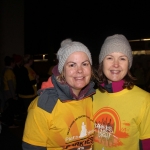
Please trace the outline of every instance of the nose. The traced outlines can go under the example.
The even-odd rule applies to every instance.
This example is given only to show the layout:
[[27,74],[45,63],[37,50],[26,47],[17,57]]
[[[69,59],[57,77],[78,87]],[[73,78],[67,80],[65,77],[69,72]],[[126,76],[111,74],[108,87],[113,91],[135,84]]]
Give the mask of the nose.
[[80,73],[82,73],[83,69],[82,66],[78,66],[77,68],[77,72]]
[[114,61],[114,65],[113,63],[114,67],[118,67],[119,66],[119,62],[116,58]]

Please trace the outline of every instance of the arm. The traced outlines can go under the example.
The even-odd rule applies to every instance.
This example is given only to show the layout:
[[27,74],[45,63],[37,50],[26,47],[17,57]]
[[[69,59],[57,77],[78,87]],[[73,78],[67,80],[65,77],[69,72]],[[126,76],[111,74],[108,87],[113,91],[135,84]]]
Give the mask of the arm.
[[150,120],[148,116],[150,116],[150,103],[149,99],[150,101],[150,97],[148,94],[147,101],[143,104],[142,111],[142,120],[140,124],[140,150],[150,150],[150,143],[149,145],[150,141],[150,126],[149,128],[150,124]]
[[47,143],[48,135],[50,131],[49,132],[49,127],[50,123],[49,118],[51,118],[51,114],[38,107],[37,108],[38,96],[30,105],[28,110],[28,114],[25,125],[23,136],[23,141],[22,146],[23,150],[46,150],[47,148]]
[[149,139],[140,140],[140,150],[150,150],[150,143],[149,145],[150,141],[150,137]]
[[10,69],[8,69],[5,74],[5,78],[7,79],[7,84],[9,88],[12,98],[16,98],[16,81],[15,76],[12,70]]
[[29,144],[25,142],[22,142],[22,149],[25,150],[47,150],[47,148],[45,147],[36,146]]
[[12,98],[15,98],[16,97],[15,88],[12,80],[8,80],[7,82],[10,92],[12,96]]

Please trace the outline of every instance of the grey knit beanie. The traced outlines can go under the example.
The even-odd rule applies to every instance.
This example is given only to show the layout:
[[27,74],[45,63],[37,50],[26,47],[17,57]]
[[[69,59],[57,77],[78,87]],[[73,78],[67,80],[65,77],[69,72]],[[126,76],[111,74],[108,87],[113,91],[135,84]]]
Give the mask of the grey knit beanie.
[[115,34],[115,35],[107,37],[104,42],[101,48],[100,54],[99,57],[99,63],[101,63],[106,56],[111,53],[116,52],[120,52],[126,55],[129,61],[129,67],[130,69],[132,65],[132,61],[133,59],[131,47],[128,41],[124,35],[119,34]]
[[83,44],[79,42],[73,41],[70,39],[66,39],[61,42],[61,46],[57,53],[57,58],[59,62],[58,63],[58,69],[59,73],[61,73],[63,69],[65,63],[68,57],[73,53],[78,51],[85,52],[87,55],[89,59],[91,65],[92,65],[92,61],[91,54],[87,47]]

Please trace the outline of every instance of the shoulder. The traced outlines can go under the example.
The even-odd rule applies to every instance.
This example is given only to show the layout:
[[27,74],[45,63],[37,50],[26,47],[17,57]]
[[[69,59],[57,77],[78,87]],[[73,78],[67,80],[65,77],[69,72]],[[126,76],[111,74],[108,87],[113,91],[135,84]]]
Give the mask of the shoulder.
[[146,108],[149,104],[150,106],[150,93],[136,86],[134,86],[132,90],[129,90],[128,94],[128,98],[129,96],[131,100],[132,98],[132,101],[138,105],[138,103],[141,107],[143,105],[144,106],[145,104]]
[[11,68],[10,70],[9,68],[5,70],[5,73],[12,73],[13,72]]
[[54,88],[48,88],[44,90],[43,90],[41,94],[38,99],[37,104],[37,106],[46,111],[50,113],[51,113],[56,104],[58,100],[58,96],[57,93]]
[[142,95],[142,96],[146,95],[144,96],[149,95],[150,95],[150,93],[142,89],[135,85],[134,86],[131,91],[133,93],[137,95],[138,96]]
[[98,89],[96,89],[96,92],[93,96],[93,102],[97,102],[101,99],[102,99],[103,96],[104,98],[105,94],[103,93]]
[[13,75],[14,76],[15,75],[12,69],[6,69],[5,74],[4,72],[4,76],[12,76]]
[[45,109],[43,108],[45,107],[42,108],[38,105],[39,97],[38,95],[30,104],[28,108],[28,118],[32,117],[33,115],[35,119],[36,118],[41,118],[46,117],[44,118],[49,118],[48,121],[50,118],[49,119],[50,115],[49,117],[50,113]]
[[106,93],[107,92],[102,92],[98,89],[96,89],[96,93],[93,95],[96,96]]

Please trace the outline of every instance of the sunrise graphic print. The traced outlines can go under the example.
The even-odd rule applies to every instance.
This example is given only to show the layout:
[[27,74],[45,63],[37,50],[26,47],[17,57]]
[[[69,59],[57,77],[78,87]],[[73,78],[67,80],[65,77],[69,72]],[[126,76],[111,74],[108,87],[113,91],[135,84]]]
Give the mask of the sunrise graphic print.
[[104,107],[95,113],[94,117],[95,127],[95,132],[94,141],[107,147],[114,147],[123,145],[123,144],[120,139],[121,138],[127,138],[129,136],[127,132],[130,125],[130,124],[123,122],[125,123],[121,123],[120,117],[119,116],[115,110],[109,107]]

